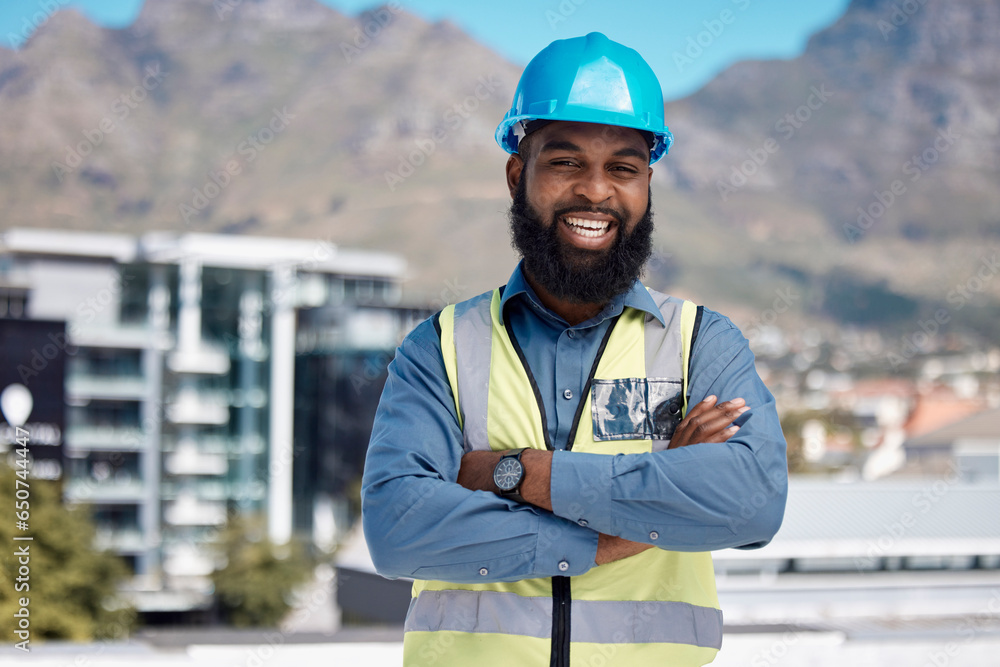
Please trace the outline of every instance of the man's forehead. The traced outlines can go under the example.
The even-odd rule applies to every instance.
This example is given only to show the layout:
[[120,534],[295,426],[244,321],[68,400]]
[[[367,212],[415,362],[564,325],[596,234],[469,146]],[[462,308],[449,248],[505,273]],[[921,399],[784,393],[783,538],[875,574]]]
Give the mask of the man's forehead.
[[648,145],[645,138],[638,130],[620,126],[568,121],[555,121],[545,125],[534,133],[533,141],[538,145],[538,151],[553,150],[577,150],[586,151],[598,148],[610,149],[633,148],[648,157]]

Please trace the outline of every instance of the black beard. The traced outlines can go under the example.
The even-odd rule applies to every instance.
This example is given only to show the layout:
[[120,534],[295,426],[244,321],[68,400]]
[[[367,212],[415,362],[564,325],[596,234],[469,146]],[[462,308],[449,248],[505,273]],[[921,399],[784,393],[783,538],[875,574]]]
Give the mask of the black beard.
[[[527,201],[525,182],[523,176],[518,185],[509,213],[512,245],[524,260],[526,273],[553,296],[561,300],[577,304],[604,304],[629,289],[640,276],[644,265],[651,255],[653,224],[651,190],[646,211],[630,234],[625,232],[623,212],[606,208],[579,206],[561,209],[553,213],[553,223],[547,227],[541,223],[540,218]],[[618,224],[618,235],[611,247],[603,251],[590,250],[575,247],[559,239],[557,226],[561,217],[570,212],[597,212],[613,216]]]

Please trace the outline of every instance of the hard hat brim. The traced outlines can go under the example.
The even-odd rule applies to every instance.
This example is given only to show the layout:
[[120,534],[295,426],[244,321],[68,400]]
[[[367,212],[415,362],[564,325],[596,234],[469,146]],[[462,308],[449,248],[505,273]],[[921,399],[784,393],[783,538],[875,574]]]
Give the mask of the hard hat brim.
[[518,137],[515,128],[519,123],[541,120],[575,122],[583,122],[629,128],[650,134],[656,139],[650,150],[650,166],[668,153],[674,139],[672,133],[665,125],[661,131],[653,130],[636,122],[634,116],[581,108],[576,114],[572,108],[564,107],[561,113],[552,115],[523,114],[505,117],[498,126],[495,133],[495,138],[499,146],[511,154],[518,152]]

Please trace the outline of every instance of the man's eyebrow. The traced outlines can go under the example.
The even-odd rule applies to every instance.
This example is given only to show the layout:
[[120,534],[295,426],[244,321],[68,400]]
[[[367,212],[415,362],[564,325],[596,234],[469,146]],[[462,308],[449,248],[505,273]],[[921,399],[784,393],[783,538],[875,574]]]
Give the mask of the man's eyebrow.
[[649,154],[632,147],[625,147],[615,152],[613,157],[634,157],[643,160],[649,160]]
[[558,150],[563,150],[573,152],[579,152],[583,150],[578,145],[566,140],[551,140],[543,145],[539,150],[539,153],[547,151]]
[[[562,150],[570,152],[581,152],[582,148],[573,142],[565,140],[554,139],[544,144],[539,150],[539,153],[550,151],[557,151]],[[634,157],[641,160],[649,160],[648,154],[632,147],[624,147],[613,154],[614,157]]]

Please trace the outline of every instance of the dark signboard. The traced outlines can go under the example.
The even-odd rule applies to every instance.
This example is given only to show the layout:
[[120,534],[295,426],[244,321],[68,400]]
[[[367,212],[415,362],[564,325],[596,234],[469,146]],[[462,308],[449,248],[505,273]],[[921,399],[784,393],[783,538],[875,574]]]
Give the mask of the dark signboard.
[[33,476],[45,479],[58,479],[62,477],[63,459],[63,435],[65,428],[65,377],[66,355],[74,350],[68,346],[65,321],[55,321],[0,318],[0,449],[8,459],[26,443],[33,462],[32,469]]

